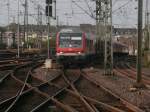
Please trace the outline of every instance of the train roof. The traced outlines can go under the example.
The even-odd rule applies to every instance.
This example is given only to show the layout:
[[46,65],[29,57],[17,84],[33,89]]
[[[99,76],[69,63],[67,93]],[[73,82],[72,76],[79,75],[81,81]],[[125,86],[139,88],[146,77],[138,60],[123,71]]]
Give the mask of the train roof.
[[66,29],[62,29],[61,28],[60,33],[84,33],[82,31],[78,29],[79,30],[75,29],[72,29],[68,28]]
[[128,48],[128,46],[124,44],[117,41],[114,41],[113,43],[113,47],[121,47]]

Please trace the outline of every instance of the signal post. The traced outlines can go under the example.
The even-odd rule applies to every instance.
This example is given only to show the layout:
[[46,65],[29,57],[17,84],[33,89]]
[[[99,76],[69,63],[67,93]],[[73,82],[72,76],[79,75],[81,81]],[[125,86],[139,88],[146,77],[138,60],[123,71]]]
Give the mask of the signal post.
[[45,67],[50,69],[51,67],[52,69],[52,59],[50,57],[50,19],[52,16],[52,5],[53,1],[51,0],[46,0],[46,6],[45,13],[47,17],[47,23],[48,21],[47,26],[47,31],[48,35],[47,44],[47,58],[45,62]]

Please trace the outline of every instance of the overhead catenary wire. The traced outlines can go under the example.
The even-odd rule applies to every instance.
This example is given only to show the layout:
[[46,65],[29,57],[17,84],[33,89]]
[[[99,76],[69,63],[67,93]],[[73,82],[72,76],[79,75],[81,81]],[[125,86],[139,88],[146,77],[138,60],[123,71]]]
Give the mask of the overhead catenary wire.
[[90,12],[92,17],[94,17],[94,12],[91,8],[87,0],[84,0]]
[[96,20],[96,17],[93,16],[93,14],[91,14],[78,4],[77,5],[76,1],[73,0],[72,2],[79,8],[83,11],[85,12],[83,13],[85,13],[91,17],[92,19]]
[[[131,18],[132,23],[135,24],[134,20],[132,20],[132,19],[135,14],[130,14],[128,13],[133,12],[134,9],[130,9],[132,10],[128,11],[128,7],[129,8],[135,7],[135,0],[130,0],[130,1],[127,5],[123,5],[129,1],[123,0],[113,0],[113,4],[115,5],[112,10],[116,12],[112,14],[117,16],[114,17],[122,21],[122,23],[124,22],[128,24],[127,21],[122,17],[125,17],[124,13],[126,10],[129,19]],[[74,6],[77,6],[73,3],[72,2],[73,12],[75,14],[71,16],[75,16],[74,15],[81,17],[80,16],[87,18],[85,17],[91,18],[91,13],[88,8],[85,1],[83,0],[73,0],[84,9],[87,10],[90,15],[90,16],[83,11],[83,10]],[[45,6],[44,4],[45,0],[29,0],[30,4],[30,10],[29,8],[31,14],[36,12],[35,8],[39,3],[42,7],[42,9],[41,9],[44,16]],[[16,3],[17,0],[9,0],[11,1],[10,8],[10,22],[12,22],[12,16],[15,16],[17,19],[17,11],[14,7]],[[2,19],[7,17],[6,6],[8,5],[4,5],[0,8],[2,8],[1,12],[3,17],[1,18],[0,19],[1,20],[0,23],[0,24],[4,23],[3,24],[7,25],[7,22],[2,22],[5,20],[2,20]],[[59,19],[61,22],[65,18],[61,17],[61,13],[62,15],[63,11],[68,12],[69,12],[69,6],[67,11],[66,7],[63,8],[63,10],[58,10],[61,8],[57,7],[58,15],[60,16]],[[61,4],[61,7],[64,4],[69,4],[68,0],[57,0],[58,4]],[[32,20],[35,18],[29,16],[29,23],[32,24],[36,24],[36,21]],[[94,11],[94,7],[95,7],[90,0],[87,0],[91,8],[93,8],[92,11]],[[46,18],[47,17],[43,16],[43,24],[46,24]],[[24,23],[23,22],[23,18],[21,15],[20,20],[20,24]],[[20,0],[20,5],[23,4],[24,4],[24,0]],[[4,0],[0,4],[5,4],[8,2]],[[23,12],[23,8],[24,7],[20,6],[20,11]],[[95,19],[91,19],[91,21],[96,21],[95,20]],[[82,21],[80,21],[76,23],[82,23]],[[118,3],[120,5],[119,7],[117,7]],[[93,12],[93,15],[95,15],[95,12]],[[125,6],[123,7],[122,8],[121,6]],[[122,13],[120,12],[123,11]],[[130,27],[130,22],[129,25]],[[91,22],[93,23],[95,22]],[[77,11],[78,10],[80,11]],[[89,16],[86,16],[87,15]],[[73,18],[72,19],[73,21]]]

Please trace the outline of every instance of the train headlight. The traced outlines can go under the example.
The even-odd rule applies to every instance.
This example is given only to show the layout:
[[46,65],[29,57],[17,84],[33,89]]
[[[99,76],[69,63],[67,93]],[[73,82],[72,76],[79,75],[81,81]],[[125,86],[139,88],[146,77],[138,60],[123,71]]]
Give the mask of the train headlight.
[[63,54],[63,52],[60,52],[60,54]]
[[78,54],[81,54],[81,52],[78,52]]

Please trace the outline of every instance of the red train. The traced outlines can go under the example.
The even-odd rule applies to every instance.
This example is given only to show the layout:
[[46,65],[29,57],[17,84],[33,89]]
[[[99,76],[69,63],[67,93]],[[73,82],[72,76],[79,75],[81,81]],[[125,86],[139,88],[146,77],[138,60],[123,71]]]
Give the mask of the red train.
[[[90,33],[76,32],[69,30],[67,31],[62,31],[57,34],[56,43],[56,56],[59,61],[68,63],[69,62],[75,61],[76,62],[90,61],[95,55],[95,48],[96,44],[94,35]],[[114,43],[113,41],[113,49],[114,57],[119,57],[124,55],[128,55],[128,47],[125,45],[115,41]],[[101,49],[102,51],[101,54],[103,58],[104,50],[104,42],[101,42]]]
[[62,31],[57,34],[56,43],[56,55],[58,60],[63,61],[69,60],[70,61],[78,60],[80,61],[94,54],[95,54],[94,41],[95,43],[93,35],[89,33],[78,32],[68,31]]

